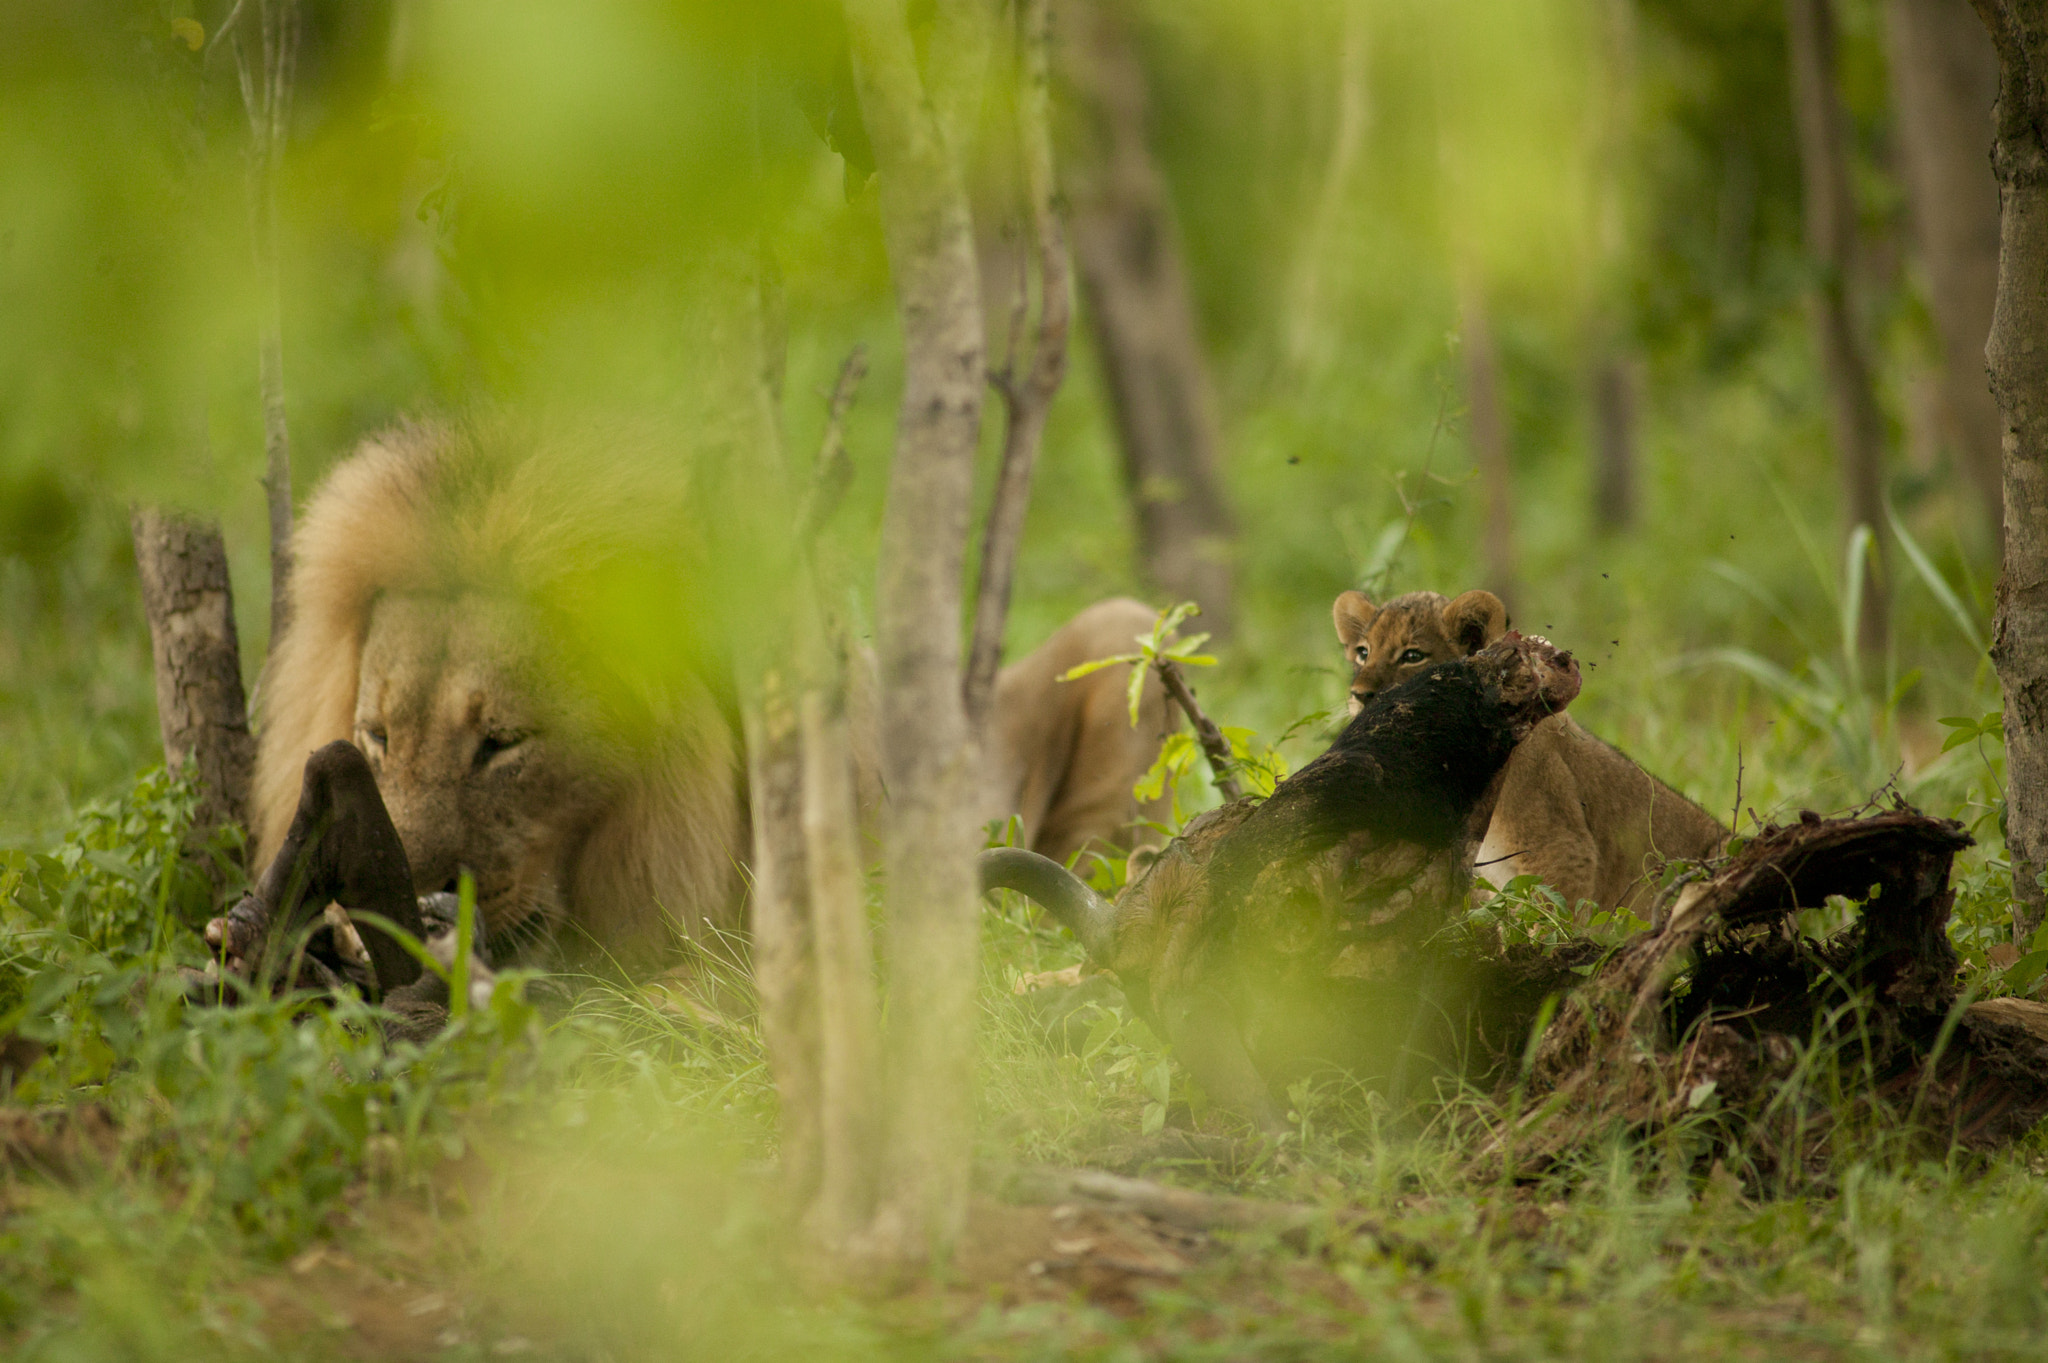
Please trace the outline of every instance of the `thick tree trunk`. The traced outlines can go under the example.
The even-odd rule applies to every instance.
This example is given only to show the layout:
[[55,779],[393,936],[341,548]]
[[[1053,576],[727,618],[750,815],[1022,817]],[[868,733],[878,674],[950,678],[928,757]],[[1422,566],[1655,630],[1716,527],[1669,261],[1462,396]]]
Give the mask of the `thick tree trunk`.
[[[1859,332],[1853,289],[1856,257],[1856,212],[1849,179],[1847,127],[1837,84],[1836,34],[1831,0],[1786,0],[1794,107],[1800,143],[1806,239],[1816,277],[1811,303],[1817,344],[1828,391],[1834,441],[1844,484],[1846,518],[1850,528],[1865,524],[1882,539],[1882,428],[1868,361]],[[1857,643],[1866,655],[1882,654],[1887,645],[1889,614],[1881,551],[1867,560]]]
[[1990,168],[1991,109],[1998,87],[1997,56],[1965,0],[1888,0],[1886,10],[1892,91],[1904,177],[1928,299],[1941,343],[1941,398],[1946,439],[1958,467],[1980,502],[1995,543],[2002,534],[2003,496],[2000,456],[2001,418],[1985,378],[1983,344],[1990,330],[1996,289],[1999,239],[1997,185]]
[[[905,346],[905,383],[882,533],[877,600],[883,766],[890,802],[884,843],[888,882],[891,1015],[886,1057],[891,1095],[882,1198],[873,1231],[877,1251],[914,1261],[952,1241],[964,1223],[969,1166],[978,908],[974,866],[976,782],[960,684],[962,583],[985,374],[983,322],[970,216],[957,156],[958,130],[939,116],[969,102],[952,91],[925,91],[901,0],[846,0],[856,90],[876,155],[885,244],[895,283]],[[933,72],[957,72],[983,7],[968,0],[942,2],[925,60]]]
[[1485,501],[1485,522],[1482,544],[1482,570],[1486,586],[1513,608],[1518,600],[1512,483],[1507,422],[1500,390],[1499,357],[1483,295],[1476,285],[1466,285],[1461,302],[1460,335],[1464,370],[1469,438]]
[[199,803],[192,830],[196,838],[225,825],[244,826],[255,745],[249,728],[227,562],[218,524],[138,507],[131,514],[131,530],[151,635],[160,727],[167,764],[175,768],[192,759],[199,779]]
[[1140,556],[1145,574],[1168,598],[1197,600],[1211,632],[1227,632],[1231,617],[1231,520],[1220,482],[1222,441],[1169,191],[1148,147],[1145,73],[1114,0],[1062,0],[1056,33],[1059,66],[1076,108],[1074,153],[1064,159],[1076,262],[1118,424],[1126,482],[1136,510]]
[[1996,305],[1986,353],[1993,390],[2003,417],[2004,564],[1998,586],[1992,655],[2004,689],[2008,795],[2007,840],[2014,873],[2016,927],[2027,937],[2043,922],[2044,896],[2037,878],[2048,868],[2048,4],[2041,0],[1972,0],[1991,35],[2001,65],[1993,162],[2001,191],[1999,274]]

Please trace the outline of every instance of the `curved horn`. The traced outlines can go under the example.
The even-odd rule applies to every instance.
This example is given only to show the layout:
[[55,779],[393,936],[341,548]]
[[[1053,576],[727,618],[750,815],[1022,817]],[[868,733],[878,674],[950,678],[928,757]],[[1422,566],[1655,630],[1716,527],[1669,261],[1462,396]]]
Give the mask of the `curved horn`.
[[1063,865],[1042,855],[1019,848],[993,848],[981,853],[978,862],[982,893],[998,888],[1014,890],[1037,902],[1074,933],[1090,957],[1105,965],[1113,955],[1115,908]]

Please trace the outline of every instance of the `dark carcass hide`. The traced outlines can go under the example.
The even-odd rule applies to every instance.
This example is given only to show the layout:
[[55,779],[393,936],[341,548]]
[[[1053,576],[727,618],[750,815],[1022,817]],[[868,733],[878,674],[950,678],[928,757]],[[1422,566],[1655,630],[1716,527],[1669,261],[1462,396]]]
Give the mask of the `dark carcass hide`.
[[1436,1058],[1465,1035],[1470,996],[1457,950],[1417,952],[1451,926],[1464,904],[1474,850],[1487,824],[1499,773],[1517,741],[1576,696],[1580,681],[1572,657],[1538,638],[1510,635],[1469,658],[1445,662],[1372,700],[1323,755],[1281,784],[1268,800],[1238,800],[1197,818],[1112,905],[1060,867],[1012,848],[984,853],[983,885],[1018,890],[1043,904],[1075,931],[1093,961],[1115,972],[1131,999],[1213,1098],[1266,1126],[1280,1123],[1275,1094],[1310,1068],[1333,1064],[1397,1086],[1418,1057]]

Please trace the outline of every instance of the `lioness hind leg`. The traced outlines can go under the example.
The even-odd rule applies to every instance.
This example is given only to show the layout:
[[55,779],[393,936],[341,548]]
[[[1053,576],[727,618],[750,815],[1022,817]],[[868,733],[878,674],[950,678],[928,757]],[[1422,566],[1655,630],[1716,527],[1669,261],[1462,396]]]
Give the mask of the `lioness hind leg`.
[[1010,810],[1022,816],[1026,846],[1062,863],[1084,847],[1123,850],[1150,840],[1136,825],[1163,819],[1170,802],[1164,797],[1141,805],[1131,790],[1156,759],[1161,742],[1178,724],[1156,677],[1148,677],[1142,690],[1138,725],[1132,727],[1127,702],[1128,666],[1111,667],[1065,683],[1058,677],[1081,663],[1133,651],[1135,637],[1149,633],[1158,613],[1130,598],[1115,598],[1092,605],[1072,618],[1029,655],[1003,670],[998,679],[992,717],[999,779]]

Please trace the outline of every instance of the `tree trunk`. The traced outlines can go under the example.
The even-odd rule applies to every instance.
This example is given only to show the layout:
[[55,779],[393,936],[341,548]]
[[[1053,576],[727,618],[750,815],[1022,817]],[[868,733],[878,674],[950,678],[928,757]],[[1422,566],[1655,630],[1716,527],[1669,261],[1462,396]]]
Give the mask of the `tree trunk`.
[[1616,349],[1608,348],[1597,363],[1593,377],[1593,400],[1595,427],[1594,520],[1600,531],[1613,532],[1627,529],[1634,521],[1636,500],[1637,430],[1636,370],[1628,358]]
[[843,687],[826,687],[806,693],[801,704],[803,755],[803,822],[817,968],[817,1011],[823,1062],[819,1115],[822,1155],[818,1192],[808,1217],[812,1234],[824,1246],[843,1246],[859,1233],[873,1214],[881,1133],[878,1005],[873,952],[865,906],[858,846],[853,767]]
[[[1882,429],[1868,362],[1860,336],[1853,290],[1856,256],[1856,210],[1850,187],[1846,120],[1838,89],[1835,27],[1831,0],[1787,0],[1788,38],[1804,192],[1805,235],[1816,278],[1811,302],[1817,345],[1828,390],[1834,441],[1843,478],[1848,525],[1868,525],[1882,544]],[[1858,647],[1867,657],[1882,654],[1887,646],[1889,613],[1881,550],[1867,558],[1858,631]]]
[[167,765],[177,768],[191,758],[199,779],[199,799],[192,830],[195,839],[225,825],[244,826],[254,751],[248,720],[227,562],[218,524],[140,506],[131,512],[131,531],[151,635],[159,721]]
[[1065,376],[1070,308],[1067,248],[1059,211],[1050,131],[1049,0],[1020,0],[1017,42],[1017,140],[1032,253],[1036,261],[1039,289],[1039,324],[1027,371],[1019,372],[1028,293],[1021,270],[1017,277],[1008,356],[995,382],[1005,401],[1006,424],[998,480],[984,535],[972,637],[964,686],[966,711],[971,731],[982,742],[1001,658],[1016,556],[1021,542],[1033,473],[1051,404]]
[[1972,0],[1991,35],[2001,65],[1993,164],[2002,193],[1998,290],[1986,354],[1992,387],[2003,417],[2004,563],[1998,586],[1992,655],[2004,690],[2008,788],[2007,839],[2014,875],[2016,925],[2024,939],[2042,923],[2044,903],[2039,878],[2048,868],[2048,5],[2041,0]]
[[1946,440],[1957,466],[1981,504],[1995,544],[2002,534],[2003,494],[1999,444],[2003,426],[1984,374],[1983,341],[1990,331],[1997,281],[1999,235],[1997,184],[1990,170],[1991,108],[1998,89],[1997,56],[1964,0],[1888,0],[1886,9],[1891,84],[1902,165],[1928,300],[1941,344],[1941,396]]
[[1323,170],[1299,240],[1284,321],[1284,343],[1288,361],[1299,368],[1324,361],[1329,349],[1324,266],[1335,243],[1352,177],[1371,121],[1369,78],[1368,25],[1371,17],[1364,5],[1344,6],[1336,58],[1335,120]]
[[760,1005],[761,1030],[780,1105],[782,1189],[792,1212],[810,1207],[822,1181],[824,1080],[815,939],[803,823],[803,758],[799,712],[784,675],[771,670],[752,680],[743,709],[752,833],[751,966]]
[[281,639],[289,621],[292,497],[289,445],[283,389],[277,181],[289,124],[299,32],[298,0],[255,0],[258,57],[253,61],[243,33],[248,21],[240,4],[232,11],[233,43],[242,98],[251,128],[249,191],[251,227],[262,312],[259,324],[259,385],[264,417],[266,468],[263,480],[269,524],[271,568],[271,648]]
[[1147,577],[1171,599],[1195,599],[1211,632],[1227,633],[1231,617],[1231,542],[1234,531],[1220,483],[1222,440],[1168,188],[1147,146],[1146,77],[1115,0],[1065,0],[1058,12],[1058,59],[1078,116],[1066,183],[1076,263],[1116,417],[1127,485],[1136,511],[1140,559]]
[[[881,1205],[873,1229],[875,1250],[913,1263],[953,1241],[964,1224],[969,1160],[979,908],[974,867],[976,785],[960,684],[962,583],[985,374],[983,325],[971,222],[958,159],[959,129],[940,117],[969,103],[953,91],[925,90],[901,0],[845,0],[856,90],[876,156],[885,244],[898,299],[905,349],[905,380],[881,540],[877,604],[883,767],[889,795],[884,857],[888,878],[891,1017],[886,1056],[891,1098]],[[942,3],[926,53],[928,70],[957,73],[981,6],[969,0]]]
[[1482,291],[1469,282],[1462,292],[1460,326],[1468,415],[1468,434],[1485,499],[1485,525],[1482,543],[1482,570],[1486,586],[1512,608],[1518,603],[1517,562],[1514,539],[1513,495],[1507,424],[1500,391],[1499,358]]

